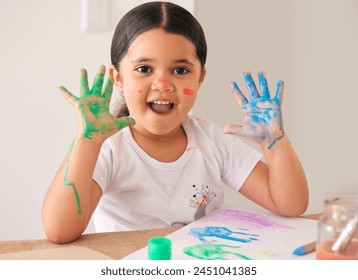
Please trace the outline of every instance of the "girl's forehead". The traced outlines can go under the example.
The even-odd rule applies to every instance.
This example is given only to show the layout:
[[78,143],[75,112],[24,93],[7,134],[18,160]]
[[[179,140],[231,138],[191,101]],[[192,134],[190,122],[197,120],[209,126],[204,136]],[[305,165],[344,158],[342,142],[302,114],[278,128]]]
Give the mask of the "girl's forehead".
[[160,55],[161,57],[165,56],[170,57],[174,57],[177,59],[196,59],[196,52],[194,44],[189,40],[183,36],[178,34],[169,33],[160,28],[159,28],[146,31],[139,35],[131,44],[126,55],[132,59],[137,59],[137,56],[144,57],[150,57]]

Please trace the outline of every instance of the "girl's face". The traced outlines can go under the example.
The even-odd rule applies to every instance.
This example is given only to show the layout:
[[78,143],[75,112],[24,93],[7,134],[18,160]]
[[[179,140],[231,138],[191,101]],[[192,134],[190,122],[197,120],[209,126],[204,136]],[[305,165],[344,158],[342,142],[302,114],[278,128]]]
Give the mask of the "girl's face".
[[180,129],[181,123],[187,115],[193,106],[197,92],[205,76],[205,69],[202,70],[201,65],[196,55],[195,47],[192,42],[180,35],[168,33],[161,29],[152,29],[141,34],[133,41],[129,48],[127,53],[120,63],[119,72],[111,67],[110,74],[120,91],[124,93],[125,98],[130,114],[136,121],[136,125],[132,128],[141,133],[162,136],[172,133]]

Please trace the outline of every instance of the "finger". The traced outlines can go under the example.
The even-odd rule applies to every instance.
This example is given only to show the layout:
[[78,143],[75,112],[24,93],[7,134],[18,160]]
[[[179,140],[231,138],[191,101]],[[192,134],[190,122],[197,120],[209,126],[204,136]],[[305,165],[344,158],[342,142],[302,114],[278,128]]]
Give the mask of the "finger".
[[136,123],[136,122],[133,118],[129,117],[121,117],[123,118],[119,118],[115,120],[115,123],[118,129],[120,130],[130,125],[135,125]]
[[63,86],[60,86],[59,89],[60,92],[68,102],[69,102],[72,106],[77,98]]
[[102,97],[106,100],[107,100],[109,104],[112,95],[113,89],[113,83],[111,79],[112,78],[108,78],[106,81],[105,85],[104,86],[104,90],[102,94]]
[[278,81],[277,84],[277,86],[275,98],[279,103],[280,104],[282,104],[284,92],[284,82],[282,81]]
[[242,106],[248,103],[248,101],[247,99],[241,91],[236,83],[237,82],[232,82],[231,85],[231,89],[234,96],[237,102],[240,106],[240,107],[244,107]]
[[253,80],[250,72],[246,71],[243,75],[244,75],[244,80],[245,78],[246,85],[249,91],[250,98],[252,99],[256,99],[260,97],[258,92],[254,81]]
[[259,83],[260,87],[261,97],[265,99],[270,99],[270,95],[268,87],[268,85],[265,73],[261,71],[261,72],[258,73]]
[[87,70],[85,69],[81,69],[80,72],[80,89],[81,97],[85,97],[89,95],[90,95],[90,90],[88,84],[88,79]]
[[91,89],[92,94],[99,96],[101,95],[102,91],[103,84],[104,80],[105,72],[105,66],[101,65],[96,75],[93,83],[92,90]]

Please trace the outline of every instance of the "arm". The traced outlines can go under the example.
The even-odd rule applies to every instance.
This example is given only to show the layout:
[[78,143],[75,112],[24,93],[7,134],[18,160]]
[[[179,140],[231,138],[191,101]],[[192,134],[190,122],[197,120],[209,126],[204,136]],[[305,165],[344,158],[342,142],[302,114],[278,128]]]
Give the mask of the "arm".
[[246,197],[265,208],[277,214],[288,216],[297,216],[305,212],[308,204],[308,187],[306,178],[300,162],[283,129],[281,111],[281,106],[283,94],[283,81],[278,82],[276,96],[272,99],[270,99],[267,83],[264,73],[260,72],[259,76],[261,95],[258,92],[250,74],[251,73],[244,73],[245,80],[250,93],[251,100],[249,102],[234,82],[232,88],[233,93],[237,101],[242,108],[245,114],[244,125],[240,126],[236,125],[230,125],[225,128],[225,133],[232,133],[250,140],[257,142],[262,148],[267,164],[259,162],[245,182],[239,191]]
[[112,92],[113,86],[112,82],[108,79],[102,91],[105,68],[103,65],[96,76],[92,90],[88,89],[87,74],[85,70],[81,70],[81,96],[77,98],[63,87],[59,88],[61,92],[68,101],[75,109],[77,117],[78,127],[78,132],[55,176],[44,199],[42,213],[44,227],[46,234],[50,241],[57,243],[65,243],[73,241],[81,235],[86,228],[97,205],[102,194],[99,186],[92,178],[97,159],[99,154],[102,143],[109,137],[124,127],[135,123],[134,120],[128,117],[116,119],[109,112],[108,108]]

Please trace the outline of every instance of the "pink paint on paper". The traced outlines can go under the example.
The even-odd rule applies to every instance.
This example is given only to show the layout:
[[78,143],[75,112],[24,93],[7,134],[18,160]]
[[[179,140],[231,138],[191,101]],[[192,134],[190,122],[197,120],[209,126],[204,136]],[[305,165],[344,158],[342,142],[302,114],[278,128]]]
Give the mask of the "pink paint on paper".
[[237,210],[225,209],[221,209],[214,215],[210,217],[206,217],[207,221],[217,221],[234,223],[242,227],[244,226],[253,228],[277,230],[278,229],[282,230],[293,229],[291,226],[285,225],[277,222],[265,216],[261,215],[257,213],[252,213],[247,211]]

